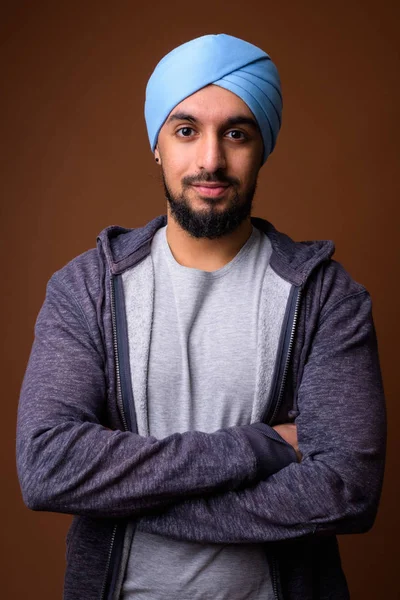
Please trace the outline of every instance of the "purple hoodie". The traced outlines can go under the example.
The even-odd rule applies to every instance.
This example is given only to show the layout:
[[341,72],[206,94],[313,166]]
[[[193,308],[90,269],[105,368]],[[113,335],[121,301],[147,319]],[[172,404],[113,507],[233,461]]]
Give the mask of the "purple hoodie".
[[[127,342],[121,274],[148,256],[154,231],[167,223],[164,215],[133,231],[113,226],[100,234],[97,247],[76,258],[51,278],[35,330],[35,338],[21,393],[18,421],[17,454],[19,476],[25,503],[32,509],[76,514],[68,536],[64,600],[112,600],[126,557],[127,525],[136,521],[141,529],[182,540],[210,543],[264,543],[270,562],[276,599],[348,599],[347,586],[342,572],[335,534],[367,531],[374,522],[382,484],[386,431],[384,401],[369,294],[332,259],[332,242],[295,243],[262,219],[252,218],[253,224],[267,233],[272,245],[271,268],[293,286],[274,377],[274,391],[265,412],[265,423],[224,429],[211,434],[192,431],[158,440],[136,434],[134,400],[126,368]],[[270,426],[296,419],[302,462],[298,464],[293,450]]]

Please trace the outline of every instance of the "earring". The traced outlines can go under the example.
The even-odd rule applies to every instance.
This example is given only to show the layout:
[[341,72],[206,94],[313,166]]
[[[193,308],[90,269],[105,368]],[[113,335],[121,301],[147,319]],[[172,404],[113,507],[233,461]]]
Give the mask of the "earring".
[[155,158],[155,160],[158,164],[159,161],[159,158]]

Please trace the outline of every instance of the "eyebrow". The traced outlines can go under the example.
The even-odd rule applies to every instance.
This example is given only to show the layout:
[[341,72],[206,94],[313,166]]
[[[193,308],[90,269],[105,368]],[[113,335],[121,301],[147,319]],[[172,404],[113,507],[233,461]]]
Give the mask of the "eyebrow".
[[226,120],[226,126],[231,127],[237,125],[248,125],[254,128],[259,129],[258,124],[254,118],[245,116],[237,115],[239,116],[232,117]]
[[169,117],[165,123],[169,123],[173,121],[187,121],[195,123],[199,122],[198,121],[195,117],[187,113],[179,112],[178,112],[169,116]]
[[[248,125],[258,130],[259,128],[257,123],[255,119],[247,116],[242,115],[239,115],[228,118],[224,123],[224,127],[230,127],[238,125]],[[169,116],[166,123],[169,123],[175,121],[187,121],[195,124],[200,121],[193,116],[187,113],[181,112],[176,112]]]

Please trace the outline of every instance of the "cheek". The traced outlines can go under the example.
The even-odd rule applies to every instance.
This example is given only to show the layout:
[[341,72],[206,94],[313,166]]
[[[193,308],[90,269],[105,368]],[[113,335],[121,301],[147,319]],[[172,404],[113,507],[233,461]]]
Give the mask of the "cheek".
[[246,186],[252,184],[257,177],[258,171],[259,169],[255,167],[253,160],[248,160],[247,157],[244,157],[240,160],[234,162],[236,163],[232,165],[231,173],[239,179],[242,185]]
[[163,164],[164,176],[167,180],[171,182],[175,182],[179,180],[180,176],[180,171],[179,164],[170,157],[167,161],[163,161]]
[[178,186],[182,178],[190,173],[188,161],[181,155],[175,155],[171,153],[168,154],[168,159],[163,159],[162,164],[165,178],[169,182]]

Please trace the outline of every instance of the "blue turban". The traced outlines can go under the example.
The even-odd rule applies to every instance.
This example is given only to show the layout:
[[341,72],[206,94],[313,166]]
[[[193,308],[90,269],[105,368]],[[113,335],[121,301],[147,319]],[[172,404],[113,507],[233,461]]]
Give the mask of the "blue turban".
[[226,34],[201,36],[174,49],[159,62],[149,80],[146,89],[145,116],[151,148],[154,151],[160,129],[174,107],[186,98],[207,85],[214,84],[233,92],[245,102],[253,114],[259,126],[264,144],[264,163],[275,146],[281,123],[282,101],[279,74],[268,54],[252,44]]

